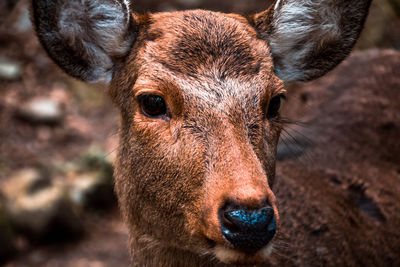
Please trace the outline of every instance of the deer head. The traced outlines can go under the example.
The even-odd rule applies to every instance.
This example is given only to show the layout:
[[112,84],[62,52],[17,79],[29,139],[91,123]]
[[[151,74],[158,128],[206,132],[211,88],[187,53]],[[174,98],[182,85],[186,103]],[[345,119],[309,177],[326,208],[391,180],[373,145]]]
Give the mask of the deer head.
[[119,156],[116,165],[116,189],[121,209],[130,232],[133,261],[140,265],[162,264],[177,266],[177,262],[198,262],[215,257],[222,262],[230,264],[255,264],[265,261],[279,227],[279,215],[272,187],[274,180],[277,145],[282,126],[279,113],[281,101],[285,94],[284,81],[307,81],[320,77],[338,65],[350,52],[360,34],[371,0],[278,0],[266,11],[246,18],[239,15],[218,13],[200,10],[139,15],[132,12],[128,0],[33,0],[33,18],[39,39],[52,59],[69,75],[88,82],[109,82],[109,93],[121,112],[121,130]]

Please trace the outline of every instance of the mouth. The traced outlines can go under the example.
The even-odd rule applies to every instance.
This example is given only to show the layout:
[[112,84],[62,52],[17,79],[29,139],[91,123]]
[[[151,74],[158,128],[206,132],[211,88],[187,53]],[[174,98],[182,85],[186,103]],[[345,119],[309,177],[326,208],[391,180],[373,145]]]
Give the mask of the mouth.
[[259,264],[265,262],[272,252],[273,248],[273,244],[271,243],[265,247],[254,253],[250,254],[246,253],[230,248],[220,245],[216,245],[213,251],[217,259],[226,264],[239,265],[252,265]]

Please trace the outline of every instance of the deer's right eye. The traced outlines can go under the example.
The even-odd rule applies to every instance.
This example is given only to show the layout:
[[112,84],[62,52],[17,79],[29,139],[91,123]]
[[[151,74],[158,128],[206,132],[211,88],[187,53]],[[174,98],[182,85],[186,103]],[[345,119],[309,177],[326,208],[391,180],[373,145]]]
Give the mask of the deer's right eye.
[[139,101],[142,111],[146,116],[151,117],[158,117],[165,116],[167,113],[167,106],[165,101],[161,96],[155,95],[143,95],[139,97]]
[[287,98],[283,95],[279,95],[274,97],[270,100],[267,113],[267,118],[270,119],[276,118],[279,114],[279,109],[280,111],[282,99],[286,99]]

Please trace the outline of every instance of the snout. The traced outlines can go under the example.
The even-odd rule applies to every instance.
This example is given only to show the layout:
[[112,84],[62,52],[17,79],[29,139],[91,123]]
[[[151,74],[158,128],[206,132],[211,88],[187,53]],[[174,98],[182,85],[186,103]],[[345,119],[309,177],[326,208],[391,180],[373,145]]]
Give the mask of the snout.
[[232,190],[218,199],[208,198],[207,203],[213,204],[210,208],[206,208],[207,212],[205,217],[204,234],[213,245],[212,251],[215,257],[223,263],[237,265],[251,265],[263,263],[268,259],[273,248],[273,240],[279,231],[279,214],[276,205],[274,196],[271,190],[265,187],[258,190],[254,187],[239,187],[235,190]]
[[229,203],[220,208],[219,215],[221,232],[223,236],[235,249],[248,254],[253,254],[267,246],[277,233],[277,226],[276,217],[273,209],[270,205],[265,205],[257,209],[241,207],[233,203]]

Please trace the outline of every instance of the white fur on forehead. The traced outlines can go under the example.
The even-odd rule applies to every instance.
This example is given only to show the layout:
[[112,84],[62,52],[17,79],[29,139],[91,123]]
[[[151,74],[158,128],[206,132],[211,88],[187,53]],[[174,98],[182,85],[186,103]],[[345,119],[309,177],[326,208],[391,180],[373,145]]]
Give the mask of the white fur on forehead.
[[[327,41],[337,39],[341,37],[341,30],[339,27],[341,16],[340,12],[332,5],[332,0],[278,0],[275,5],[273,24],[274,31],[269,38],[272,53],[281,56],[281,67],[275,70],[277,74],[281,79],[289,81],[292,80],[301,80],[306,76],[299,65],[312,51],[314,47],[322,44]],[[301,47],[298,44],[304,43]]]

